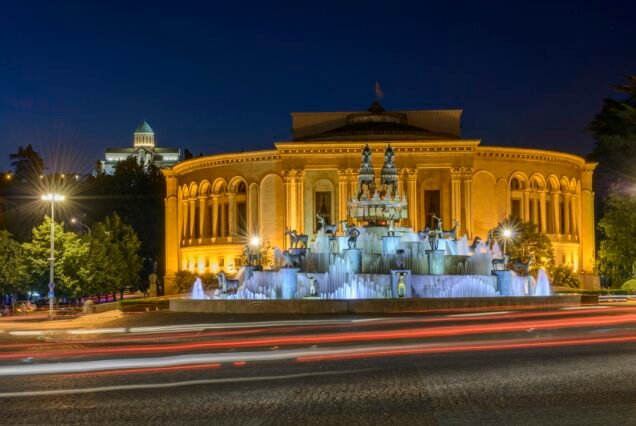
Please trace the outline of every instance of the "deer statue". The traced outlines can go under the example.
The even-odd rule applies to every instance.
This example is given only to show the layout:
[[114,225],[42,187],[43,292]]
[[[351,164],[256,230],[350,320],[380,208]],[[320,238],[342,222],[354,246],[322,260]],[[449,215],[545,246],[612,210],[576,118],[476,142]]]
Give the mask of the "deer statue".
[[320,228],[324,233],[325,234],[331,234],[331,236],[335,236],[337,229],[338,225],[327,224],[324,218],[318,214],[317,213],[317,218],[321,226],[321,228]]
[[[459,225],[459,221],[455,220],[454,223],[454,227],[449,230],[443,230],[441,231],[442,235],[442,238],[450,237],[450,239],[454,240],[456,239],[457,231]],[[440,225],[441,227],[441,223],[440,221]]]
[[507,266],[509,262],[509,256],[505,254],[502,258],[496,259],[492,259],[492,269],[495,270],[507,270]]
[[347,234],[349,237],[347,242],[348,244],[348,248],[351,249],[356,249],[357,243],[357,239],[360,234],[360,231],[354,226],[352,226],[347,228]]
[[217,277],[218,281],[223,293],[228,293],[230,289],[234,291],[235,293],[237,289],[238,291],[239,284],[239,280],[228,280],[224,272],[222,271],[217,274]]
[[299,254],[291,254],[288,250],[284,250],[282,254],[283,260],[283,267],[288,268],[293,268],[301,265],[302,260],[302,256],[299,252]]

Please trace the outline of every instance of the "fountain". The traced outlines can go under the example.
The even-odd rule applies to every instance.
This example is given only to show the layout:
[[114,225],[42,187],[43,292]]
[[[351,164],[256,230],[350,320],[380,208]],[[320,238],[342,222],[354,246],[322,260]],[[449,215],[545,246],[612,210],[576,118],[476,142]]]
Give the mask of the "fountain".
[[[259,270],[250,263],[232,280],[223,279],[224,283],[235,283],[216,293],[213,298],[259,300],[302,299],[455,298],[459,297],[550,296],[550,287],[547,275],[542,269],[534,286],[532,277],[519,275],[506,269],[507,258],[490,234],[485,242],[477,237],[470,246],[467,236],[457,236],[458,221],[451,230],[443,230],[441,219],[435,216],[437,227],[419,232],[399,225],[408,213],[406,197],[398,192],[398,174],[393,162],[393,151],[389,145],[386,151],[380,182],[377,188],[371,160],[371,152],[368,145],[363,151],[358,178],[358,195],[347,202],[349,216],[356,221],[356,225],[341,220],[337,225],[330,224],[319,214],[320,229],[311,242],[309,235],[301,235],[293,230],[285,231],[290,238],[287,251],[275,250],[274,265],[271,270]],[[201,281],[198,277],[192,291],[192,299],[205,299]]]
[[194,282],[191,295],[191,299],[200,300],[207,299],[207,298],[204,292],[202,282],[200,278],[201,277],[197,277]]
[[551,291],[549,282],[546,271],[541,268],[538,273],[535,290],[534,295],[537,296],[551,296]]

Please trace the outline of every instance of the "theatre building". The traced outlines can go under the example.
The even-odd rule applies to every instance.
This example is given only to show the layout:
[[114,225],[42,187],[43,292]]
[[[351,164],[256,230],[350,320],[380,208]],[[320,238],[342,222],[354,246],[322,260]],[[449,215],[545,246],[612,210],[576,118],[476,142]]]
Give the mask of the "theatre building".
[[536,149],[482,146],[479,139],[465,139],[460,136],[462,110],[387,111],[377,101],[365,112],[292,113],[292,140],[275,143],[271,150],[223,154],[193,158],[163,170],[167,180],[166,215],[166,281],[169,292],[170,280],[178,270],[235,273],[238,269],[244,246],[253,235],[282,249],[286,247],[285,229],[290,229],[314,237],[318,229],[317,212],[331,224],[346,220],[353,221],[348,207],[351,200],[360,196],[358,179],[363,149],[369,146],[374,176],[379,187],[387,147],[392,147],[397,176],[397,191],[405,201],[407,211],[399,217],[396,226],[409,227],[416,231],[432,225],[434,215],[441,218],[446,228],[459,221],[459,235],[486,237],[488,231],[511,215],[536,224],[552,240],[557,264],[569,264],[584,276],[593,272],[595,254],[593,172],[596,165],[577,155]]

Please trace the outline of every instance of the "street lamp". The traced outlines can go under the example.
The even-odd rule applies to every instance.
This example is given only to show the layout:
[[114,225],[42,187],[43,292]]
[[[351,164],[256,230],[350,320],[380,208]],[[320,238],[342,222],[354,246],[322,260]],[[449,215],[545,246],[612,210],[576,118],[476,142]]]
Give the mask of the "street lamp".
[[512,234],[512,230],[507,228],[505,229],[504,229],[502,234],[503,236],[503,244],[504,242],[503,254],[505,257],[506,253],[506,245],[507,241],[511,238]]
[[71,218],[71,223],[76,224],[76,223],[82,226],[86,229],[89,236],[91,235],[91,231],[90,227],[80,221],[75,218]]
[[55,259],[54,250],[55,225],[54,218],[54,207],[55,203],[64,201],[65,197],[64,195],[53,193],[42,194],[42,200],[45,201],[50,202],[51,206],[51,225],[50,248],[50,272],[49,293],[48,292],[49,300],[49,319],[53,319],[53,314],[54,282],[54,263]]

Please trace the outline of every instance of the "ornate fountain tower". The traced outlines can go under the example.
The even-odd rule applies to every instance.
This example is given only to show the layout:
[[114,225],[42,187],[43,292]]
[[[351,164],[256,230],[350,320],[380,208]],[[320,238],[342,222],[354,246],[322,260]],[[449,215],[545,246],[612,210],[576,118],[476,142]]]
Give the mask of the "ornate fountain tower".
[[384,163],[381,172],[381,178],[382,190],[384,193],[384,197],[394,197],[397,191],[398,175],[397,168],[394,163],[394,153],[393,149],[389,144],[385,151],[384,158]]
[[371,150],[367,143],[362,152],[361,164],[358,173],[358,199],[370,199],[373,195],[375,191],[375,176],[371,160]]

